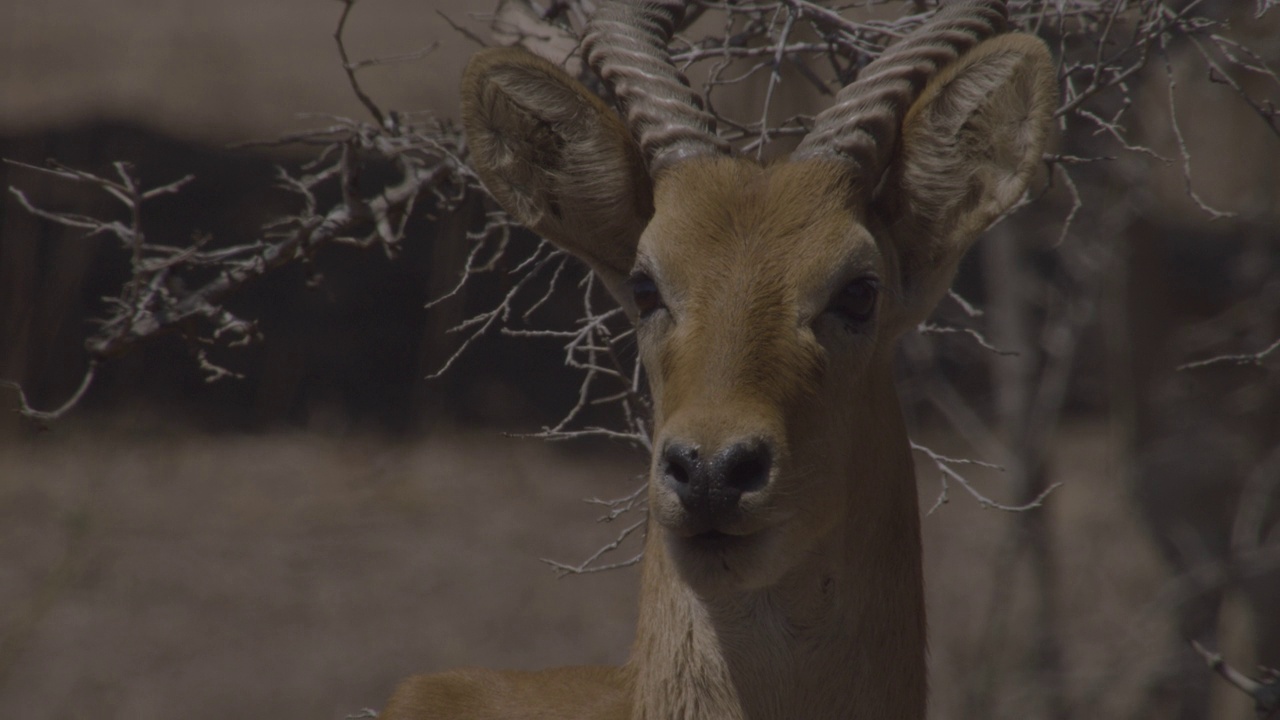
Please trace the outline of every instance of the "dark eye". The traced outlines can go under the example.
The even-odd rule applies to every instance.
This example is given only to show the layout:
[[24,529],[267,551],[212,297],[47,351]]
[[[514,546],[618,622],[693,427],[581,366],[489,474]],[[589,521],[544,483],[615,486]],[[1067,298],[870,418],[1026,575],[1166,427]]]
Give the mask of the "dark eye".
[[846,285],[832,298],[828,311],[834,313],[850,326],[860,325],[870,320],[875,311],[878,292],[878,283],[875,278],[866,277],[853,280]]
[[629,280],[639,317],[644,318],[664,306],[661,296],[655,281],[645,273],[636,273]]

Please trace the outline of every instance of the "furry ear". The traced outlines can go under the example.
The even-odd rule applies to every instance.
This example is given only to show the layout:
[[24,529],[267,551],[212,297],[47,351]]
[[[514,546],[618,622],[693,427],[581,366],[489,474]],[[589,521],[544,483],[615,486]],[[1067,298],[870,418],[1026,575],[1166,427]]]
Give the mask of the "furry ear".
[[520,48],[482,50],[469,61],[462,82],[462,115],[475,168],[487,188],[507,211],[523,224],[585,262],[597,273],[612,293],[622,301],[622,287],[632,267],[639,236],[652,212],[652,186],[639,149],[616,114],[558,67]]
[[1021,198],[1037,169],[1048,136],[1057,99],[1056,79],[1052,59],[1044,43],[1031,35],[1008,34],[987,40],[944,69],[929,83],[904,117],[899,154],[877,194],[873,207],[895,221],[890,229],[897,248],[901,266],[906,329],[924,320],[950,285],[958,262],[977,237],[995,219]]

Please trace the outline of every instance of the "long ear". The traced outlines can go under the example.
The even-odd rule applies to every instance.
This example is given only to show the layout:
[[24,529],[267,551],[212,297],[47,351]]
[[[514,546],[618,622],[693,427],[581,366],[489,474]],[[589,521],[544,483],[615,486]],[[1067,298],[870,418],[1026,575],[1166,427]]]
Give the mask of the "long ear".
[[523,224],[589,264],[615,296],[622,300],[621,288],[633,264],[638,238],[652,212],[652,187],[639,149],[616,114],[558,67],[520,48],[500,48],[478,52],[467,65],[462,84],[462,115],[475,168],[487,188],[507,211]]
[[872,206],[894,221],[891,230],[898,251],[903,278],[904,329],[924,320],[950,285],[959,260],[977,237],[996,218],[1020,199],[1039,165],[1058,97],[1052,59],[1043,42],[1029,35],[1009,34],[987,40],[944,69],[926,86],[903,120],[900,152]]

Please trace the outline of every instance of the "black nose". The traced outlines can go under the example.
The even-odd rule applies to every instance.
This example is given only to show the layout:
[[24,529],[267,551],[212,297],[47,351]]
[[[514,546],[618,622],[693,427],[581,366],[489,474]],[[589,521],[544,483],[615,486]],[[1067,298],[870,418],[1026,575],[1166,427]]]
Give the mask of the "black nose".
[[712,523],[725,518],[737,508],[743,493],[761,489],[767,483],[771,469],[772,454],[766,444],[757,440],[738,441],[722,449],[709,459],[702,458],[697,447],[688,443],[670,441],[664,447],[661,467],[664,481],[676,494],[687,512],[705,522]]

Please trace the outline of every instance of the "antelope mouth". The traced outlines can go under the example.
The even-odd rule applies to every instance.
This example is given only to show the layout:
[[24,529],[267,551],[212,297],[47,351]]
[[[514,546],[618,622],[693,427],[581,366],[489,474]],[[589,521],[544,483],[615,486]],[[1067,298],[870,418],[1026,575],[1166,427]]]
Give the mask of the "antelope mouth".
[[759,532],[737,533],[718,528],[700,529],[695,532],[673,533],[673,538],[684,551],[694,553],[713,552],[717,553],[734,551],[747,547],[758,539]]
[[709,550],[720,551],[733,549],[750,540],[748,536],[733,535],[719,530],[709,530],[684,538],[684,544],[691,548],[704,551]]
[[659,514],[658,523],[664,533],[672,540],[691,547],[706,546],[728,546],[750,542],[759,538],[773,525],[764,518],[753,516],[740,512],[731,513],[718,518],[713,518],[689,513],[681,509],[671,514]]
[[694,542],[736,540],[746,539],[763,530],[755,523],[747,522],[745,518],[729,519],[718,521],[710,521],[706,519],[683,516],[668,522],[659,521],[665,532],[683,541]]
[[666,545],[668,553],[684,580],[700,592],[715,594],[766,586],[776,579],[772,561],[776,547],[776,535],[766,529],[758,529],[752,532],[738,533],[714,527],[693,533],[666,532]]

